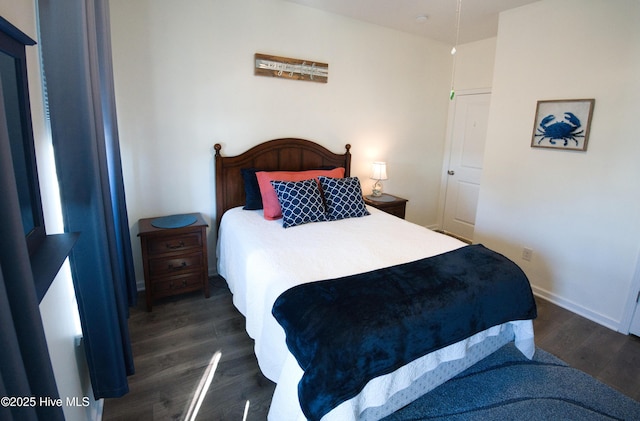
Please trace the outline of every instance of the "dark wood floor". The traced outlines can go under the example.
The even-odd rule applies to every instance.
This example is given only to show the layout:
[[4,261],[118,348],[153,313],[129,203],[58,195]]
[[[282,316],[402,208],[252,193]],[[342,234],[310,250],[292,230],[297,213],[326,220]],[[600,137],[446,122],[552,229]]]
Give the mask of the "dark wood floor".
[[542,299],[537,299],[538,317],[534,322],[535,340],[536,346],[558,357],[573,367],[583,371],[636,400],[640,401],[640,337],[629,335],[624,335],[611,330]]
[[[248,420],[265,420],[275,385],[260,374],[253,352],[253,343],[244,330],[244,318],[233,306],[230,292],[221,278],[212,278],[211,283],[211,297],[205,300],[201,294],[191,294],[156,302],[151,313],[144,311],[144,301],[141,295],[138,308],[132,309],[129,324],[137,373],[129,378],[130,392],[123,398],[105,400],[103,420],[160,420],[183,419],[200,380],[214,353],[221,350],[222,356],[199,413],[198,420],[242,420],[246,401],[250,401]],[[534,323],[537,346],[555,355],[573,366],[586,372],[636,400],[640,400],[640,338],[619,334],[543,300],[537,300],[539,317]]]

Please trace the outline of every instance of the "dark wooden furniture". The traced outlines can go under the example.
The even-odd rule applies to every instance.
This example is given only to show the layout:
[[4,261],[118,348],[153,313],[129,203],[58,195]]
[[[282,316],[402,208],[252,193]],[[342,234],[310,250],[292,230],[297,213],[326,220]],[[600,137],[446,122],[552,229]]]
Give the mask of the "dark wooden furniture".
[[231,208],[244,205],[245,201],[244,185],[240,169],[245,168],[254,168],[267,171],[279,170],[284,171],[297,171],[330,167],[345,167],[345,177],[350,176],[350,167],[351,157],[349,144],[345,145],[346,152],[342,154],[336,154],[318,144],[308,140],[295,138],[281,138],[262,143],[237,156],[225,157],[221,155],[222,146],[215,143],[216,189],[216,226],[218,226],[225,211]]
[[366,204],[393,215],[403,219],[405,218],[406,208],[406,204],[408,200],[406,199],[388,194],[382,194],[382,200],[374,198],[370,196],[365,196],[364,199]]
[[164,229],[153,226],[152,221],[157,218],[146,218],[139,221],[139,236],[141,241],[144,270],[146,303],[147,311],[151,311],[153,300],[158,298],[170,296],[192,291],[203,290],[205,297],[209,297],[206,229],[208,225],[200,213],[190,215],[196,216],[196,222],[185,227]]

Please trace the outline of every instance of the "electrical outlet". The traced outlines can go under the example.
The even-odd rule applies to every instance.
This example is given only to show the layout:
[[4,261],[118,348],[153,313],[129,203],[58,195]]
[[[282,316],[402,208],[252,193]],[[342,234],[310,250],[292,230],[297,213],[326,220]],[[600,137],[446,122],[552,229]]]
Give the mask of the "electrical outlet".
[[522,259],[527,261],[531,261],[532,260],[533,250],[529,248],[525,247],[522,252]]

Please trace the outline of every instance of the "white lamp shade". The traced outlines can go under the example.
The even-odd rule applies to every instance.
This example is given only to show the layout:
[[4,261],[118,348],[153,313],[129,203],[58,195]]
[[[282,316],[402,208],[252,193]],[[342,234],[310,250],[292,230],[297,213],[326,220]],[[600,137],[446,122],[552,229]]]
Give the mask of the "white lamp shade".
[[387,180],[386,166],[386,162],[373,162],[372,167],[371,179],[380,180]]

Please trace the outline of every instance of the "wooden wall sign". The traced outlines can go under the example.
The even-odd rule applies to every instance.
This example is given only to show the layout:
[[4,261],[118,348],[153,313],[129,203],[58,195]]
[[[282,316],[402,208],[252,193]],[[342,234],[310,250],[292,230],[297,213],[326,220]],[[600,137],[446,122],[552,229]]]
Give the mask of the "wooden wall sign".
[[290,79],[327,83],[328,79],[328,64],[304,60],[255,53],[255,75],[266,76]]

